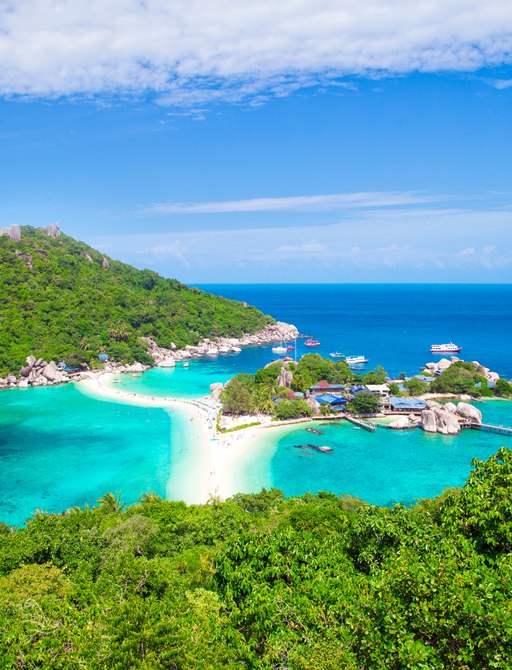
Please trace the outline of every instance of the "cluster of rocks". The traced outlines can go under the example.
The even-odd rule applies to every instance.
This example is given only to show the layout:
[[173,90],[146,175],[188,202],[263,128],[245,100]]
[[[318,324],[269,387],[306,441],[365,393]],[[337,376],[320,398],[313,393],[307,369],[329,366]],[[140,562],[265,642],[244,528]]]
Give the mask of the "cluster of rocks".
[[402,416],[397,419],[389,424],[388,425],[389,428],[399,430],[417,428],[420,424],[420,417],[414,414],[411,414],[407,416]]
[[[4,236],[9,237],[12,241],[17,242],[21,241],[21,228],[18,224],[14,224],[10,226],[5,228],[0,228],[0,236]],[[59,226],[55,223],[52,223],[41,229],[46,233],[46,236],[54,238],[60,237],[61,233]]]
[[[425,365],[425,370],[434,376],[446,370],[454,363],[464,360],[454,356],[449,359],[443,358],[436,362],[430,362]],[[488,382],[495,383],[499,380],[500,377],[498,373],[492,371],[475,360],[471,362],[482,370],[482,376],[484,376]]]
[[220,337],[212,339],[208,338],[203,339],[197,346],[188,345],[182,349],[178,349],[175,344],[171,343],[169,348],[160,347],[150,338],[143,338],[148,348],[148,352],[158,367],[173,367],[177,362],[193,358],[231,353],[239,353],[242,346],[269,344],[282,341],[289,341],[298,337],[299,333],[295,326],[281,322],[267,326],[261,331],[255,334],[247,334],[239,338],[228,338]]
[[23,388],[45,386],[83,380],[92,379],[106,372],[118,373],[129,372],[136,373],[145,371],[149,367],[137,362],[130,365],[125,365],[107,362],[101,370],[90,371],[84,364],[80,369],[72,370],[63,369],[53,361],[48,362],[42,358],[36,359],[32,354],[25,359],[27,364],[20,369],[18,378],[15,374],[11,373],[4,378],[0,378],[0,389],[7,388]]
[[[143,338],[148,346],[148,352],[159,367],[173,367],[177,361],[181,361],[195,357],[241,351],[241,346],[263,344],[292,339],[298,336],[298,332],[295,326],[283,323],[277,323],[266,327],[263,331],[254,335],[245,335],[241,338],[216,338],[215,340],[205,339],[197,346],[188,346],[180,351],[173,343],[170,350],[160,347],[150,338]],[[86,365],[77,370],[70,370],[62,369],[53,361],[48,362],[42,358],[37,359],[32,355],[26,358],[27,365],[21,368],[18,376],[12,373],[8,374],[5,378],[0,378],[0,388],[26,388],[30,386],[44,386],[82,380],[91,379],[106,372],[117,373],[142,373],[150,367],[137,362],[132,364],[123,364],[107,361],[101,370],[89,370]],[[216,401],[220,395],[222,387],[220,383],[220,390],[216,391]]]
[[420,426],[427,432],[436,432],[447,435],[459,434],[461,427],[461,423],[468,422],[478,424],[482,424],[482,414],[478,409],[464,402],[460,402],[456,405],[450,402],[442,405],[434,401],[427,401],[427,409],[422,411],[420,419]]

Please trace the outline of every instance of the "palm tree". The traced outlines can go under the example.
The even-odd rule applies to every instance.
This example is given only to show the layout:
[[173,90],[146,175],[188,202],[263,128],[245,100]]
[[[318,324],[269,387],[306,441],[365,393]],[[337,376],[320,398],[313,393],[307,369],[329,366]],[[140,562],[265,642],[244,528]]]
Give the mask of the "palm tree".
[[113,493],[108,492],[101,498],[96,501],[100,504],[100,508],[107,513],[120,513],[124,509],[125,505],[124,503],[121,503],[121,495],[119,492],[116,497]]

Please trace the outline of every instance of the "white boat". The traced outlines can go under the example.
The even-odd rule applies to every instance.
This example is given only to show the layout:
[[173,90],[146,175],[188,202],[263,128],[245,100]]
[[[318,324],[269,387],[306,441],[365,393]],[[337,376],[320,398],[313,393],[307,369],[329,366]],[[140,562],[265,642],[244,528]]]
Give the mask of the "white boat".
[[335,351],[336,352],[331,352],[329,355],[334,358],[343,358],[344,355],[342,353]]
[[441,344],[432,344],[430,348],[430,352],[433,353],[443,354],[450,353],[457,353],[463,348],[458,346],[452,342],[449,343]]
[[272,347],[272,352],[277,354],[282,355],[287,353],[287,347],[283,345],[278,345],[280,346],[276,346]]
[[368,362],[368,359],[363,355],[358,355],[356,356],[347,356],[345,359],[346,361],[349,366],[354,365],[359,365],[364,364]]

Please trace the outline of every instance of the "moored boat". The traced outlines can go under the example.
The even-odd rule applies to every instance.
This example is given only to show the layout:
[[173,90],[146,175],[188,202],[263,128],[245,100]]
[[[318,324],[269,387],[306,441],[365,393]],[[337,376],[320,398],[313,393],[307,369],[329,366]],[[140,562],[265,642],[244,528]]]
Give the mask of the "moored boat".
[[455,353],[460,352],[462,348],[452,342],[448,343],[440,344],[432,344],[430,347],[430,352],[433,353],[443,354],[450,353]]
[[308,338],[304,343],[305,346],[311,347],[320,346],[320,341],[312,338]]
[[357,355],[355,356],[347,356],[345,359],[347,363],[349,366],[354,365],[360,365],[364,364],[368,362],[368,359],[363,355]]
[[276,346],[272,347],[272,352],[280,355],[285,354],[287,351],[287,347],[283,345],[278,345],[280,346]]
[[333,358],[343,358],[344,355],[341,353],[337,351],[335,351],[328,354]]

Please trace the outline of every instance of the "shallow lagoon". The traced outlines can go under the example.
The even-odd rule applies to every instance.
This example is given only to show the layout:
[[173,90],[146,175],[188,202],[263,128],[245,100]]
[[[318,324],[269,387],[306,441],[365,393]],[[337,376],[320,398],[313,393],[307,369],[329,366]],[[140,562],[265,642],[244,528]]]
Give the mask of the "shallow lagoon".
[[165,497],[171,462],[171,443],[179,443],[182,428],[178,419],[162,409],[137,407],[96,400],[81,394],[73,384],[55,387],[4,391],[0,393],[0,487],[2,491],[0,502],[0,521],[19,525],[37,509],[52,512],[58,512],[75,505],[95,504],[97,499],[106,492],[121,492],[124,502],[134,502],[144,492],[152,490]]
[[[169,498],[186,498],[187,482],[194,479],[197,468],[197,451],[191,439],[190,425],[180,414],[153,407],[140,407],[88,397],[72,385],[0,392],[0,483],[3,493],[0,503],[0,520],[19,525],[37,508],[56,513],[74,505],[94,504],[106,491],[121,492],[123,501],[133,503],[143,492],[152,491]],[[419,498],[438,495],[446,487],[462,485],[468,476],[472,458],[486,459],[502,445],[512,445],[512,438],[468,430],[455,437],[425,434],[421,430],[398,432],[379,427],[375,434],[355,429],[351,424],[323,426],[324,436],[312,436],[303,426],[263,430],[255,445],[237,460],[236,481],[240,491],[258,491],[262,486],[282,488],[287,495],[325,490],[357,496],[375,504],[410,503]],[[122,375],[119,388],[155,396],[178,395],[191,397],[206,394],[210,381],[231,377],[232,356],[210,361],[193,361],[188,369],[152,370],[140,376]],[[512,402],[492,400],[478,404],[487,422],[512,426]],[[335,453],[327,454],[296,449],[293,445],[307,442],[332,446]]]

